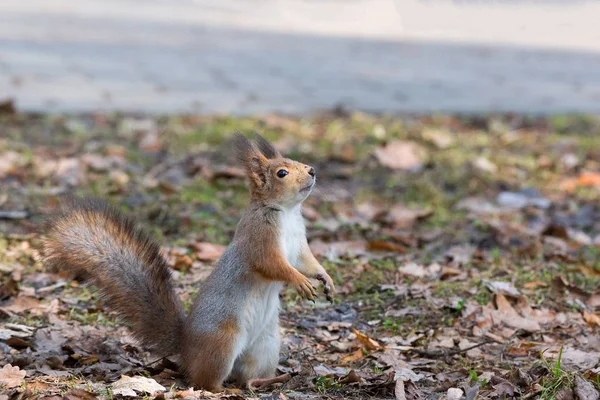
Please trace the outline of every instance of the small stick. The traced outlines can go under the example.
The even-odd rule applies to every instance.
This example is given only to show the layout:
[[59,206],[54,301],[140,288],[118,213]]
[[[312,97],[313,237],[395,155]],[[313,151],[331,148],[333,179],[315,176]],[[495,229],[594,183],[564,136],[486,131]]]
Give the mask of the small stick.
[[253,379],[247,382],[248,389],[263,389],[274,384],[279,383],[284,383],[290,380],[293,377],[287,373],[273,378],[266,378],[262,379],[258,378],[257,379]]
[[494,343],[492,340],[488,340],[463,349],[436,350],[432,351],[422,350],[416,349],[412,349],[412,351],[422,356],[439,357],[447,357],[463,353],[476,348],[489,344]]

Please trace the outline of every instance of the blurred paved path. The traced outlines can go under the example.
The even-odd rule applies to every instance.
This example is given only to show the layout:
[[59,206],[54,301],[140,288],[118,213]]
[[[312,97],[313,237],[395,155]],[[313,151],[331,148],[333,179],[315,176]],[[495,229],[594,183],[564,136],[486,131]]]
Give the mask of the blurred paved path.
[[0,2],[0,98],[14,97],[20,109],[38,111],[81,111],[108,110],[156,112],[195,112],[258,113],[274,111],[302,113],[339,104],[372,111],[513,111],[542,112],[567,111],[600,112],[600,3],[596,1],[506,1],[462,0],[184,0],[5,0]]

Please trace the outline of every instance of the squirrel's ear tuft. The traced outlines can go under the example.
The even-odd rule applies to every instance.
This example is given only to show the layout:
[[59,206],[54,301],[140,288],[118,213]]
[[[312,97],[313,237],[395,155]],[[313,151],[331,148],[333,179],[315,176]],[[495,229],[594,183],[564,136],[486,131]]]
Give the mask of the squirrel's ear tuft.
[[253,183],[260,187],[264,186],[267,182],[267,176],[266,172],[268,168],[268,160],[256,147],[250,140],[240,133],[236,132],[233,138],[233,145],[237,157],[241,163],[245,166],[248,176]]
[[277,151],[273,145],[261,135],[259,133],[255,133],[254,138],[260,152],[268,159],[281,158],[281,154]]
[[236,158],[241,162],[245,164],[249,161],[256,152],[256,151],[250,140],[242,134],[236,131],[233,135],[232,144]]

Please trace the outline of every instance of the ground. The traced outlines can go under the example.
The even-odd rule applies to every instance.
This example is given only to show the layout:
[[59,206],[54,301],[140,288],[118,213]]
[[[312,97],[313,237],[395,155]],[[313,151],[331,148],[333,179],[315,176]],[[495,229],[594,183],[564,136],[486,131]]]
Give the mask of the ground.
[[[387,117],[336,110],[304,118],[269,115],[262,118],[196,117],[140,117],[114,115],[50,116],[15,114],[7,106],[0,118],[0,383],[0,399],[55,398],[77,399],[104,398],[282,398],[416,399],[577,398],[596,399],[600,381],[599,286],[600,276],[600,119],[583,116]],[[306,202],[304,209],[310,246],[337,283],[338,292],[332,305],[322,295],[314,305],[301,300],[291,288],[282,293],[282,346],[279,372],[291,378],[260,390],[230,387],[227,393],[214,394],[188,389],[173,360],[156,358],[132,339],[130,331],[107,310],[92,286],[85,286],[82,281],[48,272],[41,261],[40,238],[44,219],[66,194],[93,195],[110,200],[134,216],[161,242],[173,271],[176,288],[186,307],[231,236],[248,200],[246,182],[227,145],[231,132],[262,131],[284,154],[316,167],[319,187]]]

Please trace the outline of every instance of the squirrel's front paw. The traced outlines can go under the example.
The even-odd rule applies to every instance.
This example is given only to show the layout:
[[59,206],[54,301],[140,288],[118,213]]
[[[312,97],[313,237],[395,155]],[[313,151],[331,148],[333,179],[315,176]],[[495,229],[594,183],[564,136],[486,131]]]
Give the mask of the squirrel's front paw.
[[299,283],[295,284],[295,287],[298,293],[305,299],[314,301],[314,299],[316,296],[316,290],[311,281],[305,276],[301,275]]
[[326,296],[327,300],[333,303],[333,294],[335,294],[335,286],[332,279],[327,273],[328,272],[323,271],[315,276],[315,278],[323,283],[325,296]]

